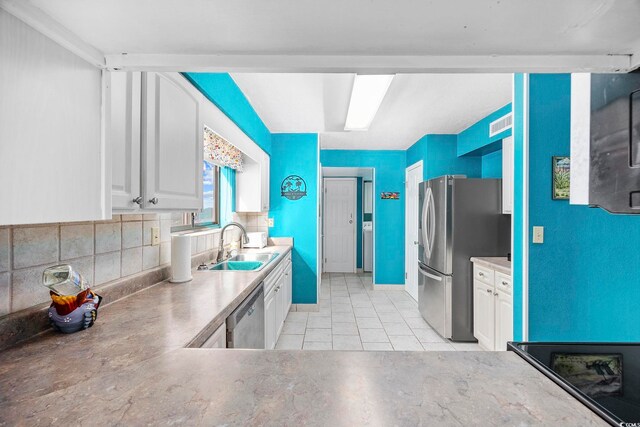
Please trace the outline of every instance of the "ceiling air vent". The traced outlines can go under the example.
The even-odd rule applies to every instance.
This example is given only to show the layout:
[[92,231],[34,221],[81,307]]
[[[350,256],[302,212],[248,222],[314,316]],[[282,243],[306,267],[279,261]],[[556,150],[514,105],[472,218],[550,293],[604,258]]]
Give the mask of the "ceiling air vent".
[[513,113],[510,113],[494,121],[490,125],[489,131],[489,136],[492,137],[508,129],[512,128],[513,120]]

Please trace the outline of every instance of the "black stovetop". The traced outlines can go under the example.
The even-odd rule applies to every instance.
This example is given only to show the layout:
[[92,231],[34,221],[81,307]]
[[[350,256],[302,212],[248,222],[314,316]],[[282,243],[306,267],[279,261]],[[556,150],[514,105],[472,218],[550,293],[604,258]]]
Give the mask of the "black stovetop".
[[619,425],[624,422],[629,423],[640,423],[640,343],[545,343],[521,342],[523,343],[508,343],[508,349],[515,352],[612,425]]

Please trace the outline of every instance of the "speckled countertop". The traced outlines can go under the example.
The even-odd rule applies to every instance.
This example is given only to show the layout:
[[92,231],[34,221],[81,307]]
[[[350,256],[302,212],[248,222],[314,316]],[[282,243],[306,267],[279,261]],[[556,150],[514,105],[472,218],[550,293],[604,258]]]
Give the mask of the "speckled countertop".
[[511,262],[505,257],[471,257],[470,261],[477,264],[500,272],[507,275],[511,276]]
[[[231,425],[493,425],[603,425],[598,417],[513,353],[465,352],[377,352],[232,350],[184,348],[206,329],[213,331],[275,265],[277,261],[261,272],[195,272],[193,281],[185,284],[161,283],[102,308],[95,326],[86,331],[70,335],[47,333],[0,353],[0,425],[142,425],[146,424]],[[270,247],[284,255],[290,247]]]

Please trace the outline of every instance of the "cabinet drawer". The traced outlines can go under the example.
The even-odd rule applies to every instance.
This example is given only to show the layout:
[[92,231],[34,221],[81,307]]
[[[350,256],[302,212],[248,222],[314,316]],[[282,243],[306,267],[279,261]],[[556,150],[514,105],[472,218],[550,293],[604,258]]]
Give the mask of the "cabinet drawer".
[[494,271],[474,264],[474,279],[481,281],[489,285],[493,286],[494,282]]
[[264,280],[264,286],[265,294],[269,292],[274,285],[276,284],[283,272],[285,266],[283,261],[280,261],[276,266],[267,276]]
[[495,288],[509,294],[512,294],[512,278],[509,276],[499,272],[495,272],[495,277],[494,281],[495,285]]

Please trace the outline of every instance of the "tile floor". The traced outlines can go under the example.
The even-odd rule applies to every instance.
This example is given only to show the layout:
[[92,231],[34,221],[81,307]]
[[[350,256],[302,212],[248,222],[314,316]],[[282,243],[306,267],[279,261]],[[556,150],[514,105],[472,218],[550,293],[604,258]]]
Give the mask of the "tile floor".
[[482,351],[476,343],[451,343],[441,338],[422,318],[418,310],[417,304],[404,290],[392,291],[372,290],[372,281],[371,274],[358,274],[324,273],[322,279],[320,312],[290,312],[285,322],[283,329],[275,349],[344,350],[428,351]]

